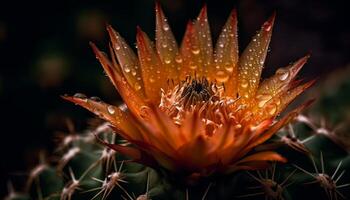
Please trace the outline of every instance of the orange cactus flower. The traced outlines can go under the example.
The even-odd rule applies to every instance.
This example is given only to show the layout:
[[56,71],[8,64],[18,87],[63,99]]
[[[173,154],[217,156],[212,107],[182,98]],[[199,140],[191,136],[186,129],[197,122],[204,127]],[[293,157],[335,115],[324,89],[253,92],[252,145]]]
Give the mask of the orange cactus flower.
[[137,31],[137,56],[118,33],[109,25],[107,29],[111,40],[110,49],[110,59],[91,42],[92,48],[107,74],[126,104],[127,109],[107,104],[98,100],[80,95],[62,97],[89,110],[109,122],[121,137],[128,141],[128,145],[106,144],[111,148],[130,157],[135,161],[153,167],[159,166],[175,173],[199,174],[205,176],[215,173],[227,173],[244,169],[255,169],[266,167],[270,161],[286,162],[285,158],[272,150],[256,151],[255,147],[265,142],[309,104],[308,102],[281,118],[277,118],[290,102],[311,85],[313,81],[302,84],[294,78],[307,60],[307,55],[289,66],[280,69],[270,78],[259,81],[270,41],[275,15],[266,21],[243,53],[239,57],[237,35],[237,17],[235,9],[230,15],[218,39],[216,46],[213,46],[207,16],[207,10],[204,6],[196,21],[188,23],[186,33],[179,48],[160,6],[156,4],[156,40],[155,45],[139,27]]

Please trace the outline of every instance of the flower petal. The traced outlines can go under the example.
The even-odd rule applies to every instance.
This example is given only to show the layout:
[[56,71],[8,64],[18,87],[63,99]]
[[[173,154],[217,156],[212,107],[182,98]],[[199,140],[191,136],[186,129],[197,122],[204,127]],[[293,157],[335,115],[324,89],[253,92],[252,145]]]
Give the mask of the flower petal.
[[241,56],[239,60],[238,71],[238,94],[245,99],[250,98],[255,95],[257,89],[259,84],[261,73],[265,60],[270,41],[273,26],[275,17],[274,13],[263,25],[259,33],[255,35],[250,43],[244,51]]
[[226,170],[226,173],[231,173],[238,170],[255,170],[263,168],[266,168],[268,165],[267,161],[276,161],[283,162],[283,163],[287,162],[287,159],[275,152],[271,151],[265,151],[263,152],[259,152],[248,156],[242,159],[233,165],[229,166]]
[[111,125],[115,127],[117,129],[119,134],[126,139],[133,140],[142,140],[142,137],[139,132],[133,124],[133,122],[131,118],[125,113],[117,107],[107,104],[103,102],[97,101],[90,99],[86,98],[82,98],[67,96],[62,96],[62,98],[69,101],[79,105],[85,108],[98,116],[103,119],[104,119],[112,124]]
[[139,64],[138,59],[131,48],[127,44],[121,36],[109,25],[108,24],[107,28],[111,41],[114,54],[115,54],[121,67],[121,70],[124,76],[132,87],[133,87],[135,91],[138,91],[144,95],[143,81],[142,81],[140,65]]
[[160,94],[161,88],[166,88],[168,77],[167,71],[164,68],[158,56],[154,50],[154,47],[152,43],[145,33],[138,27],[137,30],[137,45],[138,53],[141,65],[142,76],[145,88],[146,97],[153,103],[158,104],[160,99]]
[[308,55],[301,58],[292,64],[285,68],[281,68],[277,70],[275,75],[265,80],[261,83],[257,92],[257,95],[269,95],[274,96],[286,88],[290,82],[294,80],[294,79],[297,74],[307,61],[310,56]]
[[181,47],[181,53],[184,61],[180,76],[181,79],[185,79],[187,75],[188,76],[195,76],[195,75],[199,77],[204,76],[208,73],[208,69],[213,63],[213,50],[211,37],[209,25],[207,18],[207,9],[205,5],[199,15],[196,21],[193,23],[190,22],[187,27],[186,31]]
[[178,67],[179,55],[177,43],[170,28],[162,10],[158,1],[156,4],[156,49],[167,75],[167,78],[175,81],[177,84],[179,80],[178,71],[179,65]]
[[126,104],[129,109],[137,116],[139,116],[140,112],[140,108],[146,104],[140,97],[138,93],[134,90],[121,74],[120,75],[116,69],[111,67],[111,65],[106,62],[106,59],[103,53],[92,43],[90,43],[94,52],[95,52],[96,56],[101,63],[104,69],[119,93],[125,101]]
[[285,116],[273,125],[265,132],[259,135],[256,135],[247,146],[246,148],[245,146],[245,150],[242,150],[242,153],[247,152],[251,149],[260,144],[264,142],[274,135],[279,129],[294,119],[296,116],[310,105],[311,105],[314,100],[309,100],[297,108],[290,112]]
[[232,96],[236,97],[237,87],[237,65],[239,57],[238,54],[238,47],[237,24],[237,14],[236,10],[233,10],[230,15],[218,39],[215,50],[214,60],[215,64],[211,67],[209,71],[208,76],[214,76],[215,80],[225,83],[226,93],[228,96]]

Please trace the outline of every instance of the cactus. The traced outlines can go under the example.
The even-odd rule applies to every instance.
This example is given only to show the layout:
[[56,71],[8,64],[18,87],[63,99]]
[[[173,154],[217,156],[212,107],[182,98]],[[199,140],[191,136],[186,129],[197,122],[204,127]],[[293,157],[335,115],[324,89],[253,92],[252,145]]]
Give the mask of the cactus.
[[[346,78],[332,95],[324,95],[320,89],[314,89],[319,95],[314,109],[307,113],[300,114],[311,102],[308,102],[283,117],[279,117],[284,108],[297,96],[311,85],[313,81],[302,84],[294,79],[297,73],[305,63],[308,56],[302,58],[286,68],[279,69],[274,76],[259,84],[261,71],[267,51],[273,26],[274,15],[268,20],[239,59],[237,48],[237,22],[235,10],[231,15],[221,34],[214,55],[211,45],[210,33],[204,6],[196,22],[189,24],[182,47],[179,51],[163,13],[158,4],[156,8],[157,28],[156,53],[146,35],[139,29],[137,38],[140,63],[121,37],[108,25],[108,31],[111,37],[111,61],[92,43],[92,47],[104,68],[126,103],[118,107],[106,104],[98,98],[89,98],[79,93],[73,96],[63,96],[63,98],[85,107],[107,121],[81,134],[68,134],[61,141],[56,154],[60,159],[56,162],[43,160],[29,172],[27,184],[22,194],[15,192],[10,184],[7,200],[37,199],[42,200],[58,199],[62,200],[97,199],[157,200],[228,199],[307,199],[311,198],[326,199],[345,199],[350,192],[350,174],[344,171],[350,168],[349,139],[328,127],[313,115],[322,113],[327,104],[335,102],[339,107],[335,109],[326,109],[325,117],[330,118],[332,123],[338,123],[349,114],[340,109],[348,100],[349,82]],[[182,143],[187,140],[183,148],[172,151],[174,143]],[[205,130],[206,136],[191,137],[199,132]],[[191,134],[183,134],[178,127],[185,129]],[[206,121],[202,121],[204,111],[207,111]],[[176,67],[181,64],[184,68],[178,72]],[[233,135],[235,140],[228,139],[229,134]],[[202,64],[203,68],[193,65]],[[140,102],[145,106],[138,106]]]

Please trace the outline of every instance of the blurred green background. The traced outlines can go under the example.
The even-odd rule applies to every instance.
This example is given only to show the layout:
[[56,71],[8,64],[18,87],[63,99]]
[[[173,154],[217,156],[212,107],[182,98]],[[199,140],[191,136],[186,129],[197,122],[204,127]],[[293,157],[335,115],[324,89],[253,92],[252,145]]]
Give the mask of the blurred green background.
[[[91,96],[98,96],[108,102],[117,102],[121,100],[112,87],[95,58],[88,44],[89,41],[94,41],[101,49],[106,49],[108,42],[105,26],[106,22],[112,24],[131,45],[135,43],[136,26],[138,25],[153,38],[154,34],[154,0],[93,0],[52,0],[50,1],[3,1],[0,6],[0,73],[1,133],[0,196],[4,195],[6,181],[18,176],[36,163],[35,155],[41,149],[53,150],[55,131],[67,131],[66,123],[67,117],[73,120],[77,131],[86,129],[88,119],[93,117],[89,113],[62,100],[59,95],[81,92]],[[240,1],[226,0],[207,1],[201,0],[160,0],[176,38],[180,42],[188,19],[194,19],[205,2],[208,6],[208,13],[213,37],[215,41],[231,10],[237,7],[239,19],[239,38],[241,50],[246,46],[252,36],[273,11],[277,11],[277,18],[272,39],[271,49],[263,76],[271,75],[277,68],[286,65],[309,52],[313,55],[301,74],[307,79],[322,77],[337,69],[346,67],[350,62],[350,32],[348,8],[345,1],[307,0],[244,0]]]

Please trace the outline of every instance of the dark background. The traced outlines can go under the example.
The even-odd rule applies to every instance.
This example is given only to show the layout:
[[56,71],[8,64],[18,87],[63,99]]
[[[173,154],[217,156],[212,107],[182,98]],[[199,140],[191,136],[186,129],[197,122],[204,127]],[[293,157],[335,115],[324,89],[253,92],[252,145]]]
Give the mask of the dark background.
[[[52,0],[43,2],[31,1],[3,1],[0,6],[0,103],[1,107],[0,172],[0,196],[4,196],[6,181],[19,177],[37,162],[36,155],[40,149],[47,149],[50,153],[55,145],[54,140],[56,131],[67,131],[65,122],[68,117],[74,122],[76,131],[83,130],[87,125],[87,119],[93,117],[87,112],[64,101],[58,96],[66,93],[83,92],[90,96],[98,96],[109,102],[119,102],[119,96],[113,89],[91,51],[88,42],[93,40],[104,50],[107,46],[105,23],[111,23],[131,45],[135,43],[136,26],[140,25],[153,39],[154,33],[154,0],[134,0],[122,1],[116,0],[74,1]],[[194,19],[205,2],[208,6],[208,14],[213,36],[215,41],[232,8],[237,8],[239,19],[240,49],[246,46],[252,36],[273,11],[278,11],[269,55],[264,74],[269,75],[277,68],[285,65],[310,52],[313,56],[300,74],[307,79],[323,76],[350,63],[350,23],[349,10],[346,1],[306,0],[250,0],[234,1],[230,0],[214,1],[160,0],[177,40],[181,40],[188,19]]]

